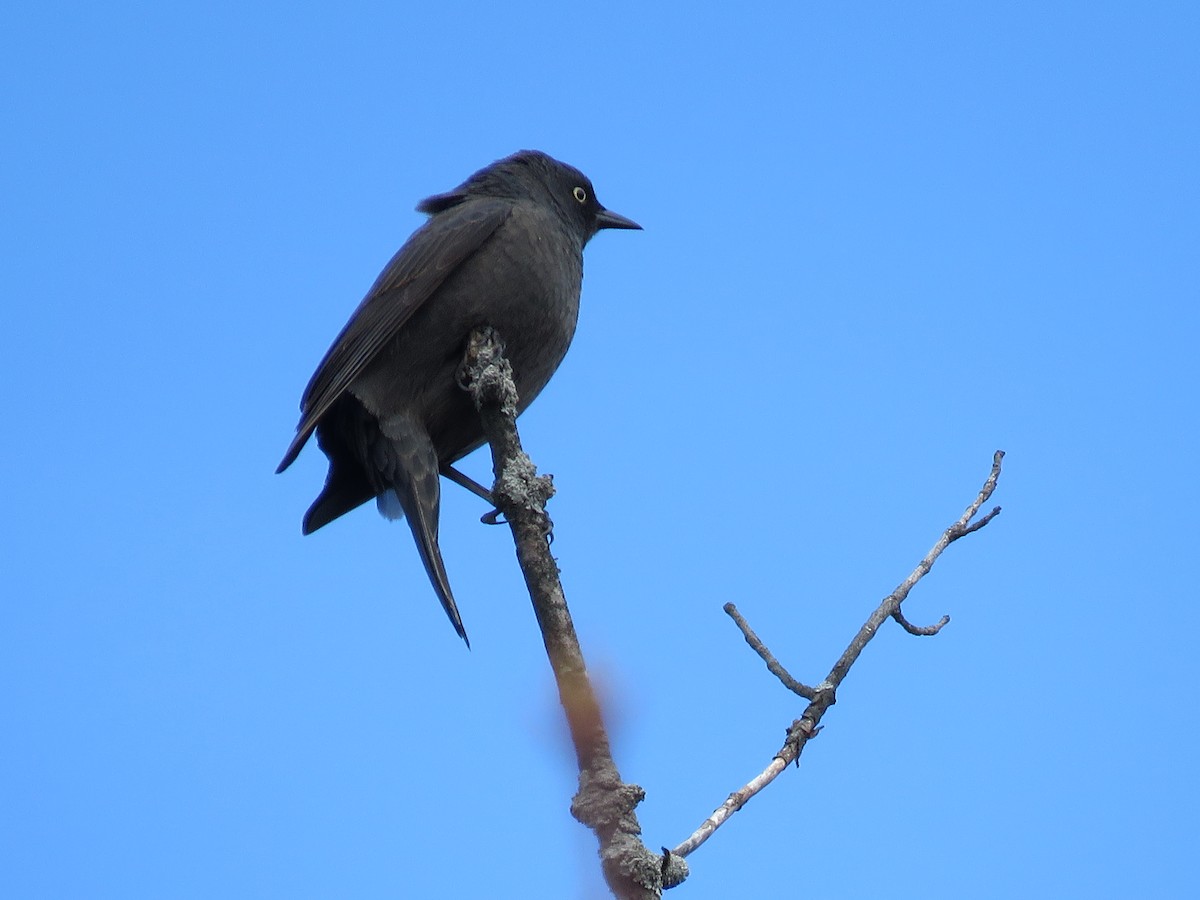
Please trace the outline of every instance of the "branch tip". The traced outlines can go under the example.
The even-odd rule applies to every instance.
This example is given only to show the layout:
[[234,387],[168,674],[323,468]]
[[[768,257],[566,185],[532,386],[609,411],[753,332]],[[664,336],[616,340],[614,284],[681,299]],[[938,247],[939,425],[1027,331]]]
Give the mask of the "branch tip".
[[812,700],[815,695],[814,689],[796,680],[774,656],[749,625],[732,602],[727,602],[722,608],[733,620],[749,645],[765,663],[769,671],[776,676],[785,687],[807,700]]
[[929,636],[936,635],[950,620],[949,615],[943,615],[937,623],[929,626],[917,626],[912,624],[904,617],[898,607],[892,614],[892,618],[908,633],[915,636]]
[[985,526],[1001,513],[1001,507],[997,506],[977,521],[961,529],[951,540],[954,540],[979,530]]

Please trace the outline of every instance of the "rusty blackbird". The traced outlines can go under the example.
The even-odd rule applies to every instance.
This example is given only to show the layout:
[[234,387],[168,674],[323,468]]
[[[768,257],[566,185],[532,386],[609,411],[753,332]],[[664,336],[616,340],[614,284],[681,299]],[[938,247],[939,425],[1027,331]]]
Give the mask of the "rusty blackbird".
[[576,327],[582,278],[582,250],[599,229],[640,229],[638,224],[603,207],[583,173],[538,151],[521,151],[478,171],[457,188],[422,201],[416,209],[431,216],[392,258],[322,359],[302,395],[300,423],[277,471],[288,468],[314,431],[330,464],[324,488],[302,519],[305,535],[373,498],[385,517],[406,516],[429,578],[458,635],[468,640],[445,571],[438,543],[440,493],[439,472],[483,443],[479,417],[466,393],[456,385],[456,373],[472,329],[491,325],[504,339],[523,411],[544,387],[563,359]]

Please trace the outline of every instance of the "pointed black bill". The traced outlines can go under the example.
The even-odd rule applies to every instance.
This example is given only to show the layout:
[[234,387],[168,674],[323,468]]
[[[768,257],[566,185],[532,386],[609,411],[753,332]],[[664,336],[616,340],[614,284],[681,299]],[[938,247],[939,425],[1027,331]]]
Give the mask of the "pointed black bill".
[[597,229],[616,229],[643,230],[641,226],[635,222],[621,215],[606,209],[602,208],[596,214]]

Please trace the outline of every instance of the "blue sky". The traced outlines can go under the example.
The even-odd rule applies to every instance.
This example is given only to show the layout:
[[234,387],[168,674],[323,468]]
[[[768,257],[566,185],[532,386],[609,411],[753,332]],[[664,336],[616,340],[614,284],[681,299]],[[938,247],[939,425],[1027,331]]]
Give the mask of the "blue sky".
[[[555,549],[586,654],[608,703],[619,766],[649,794],[639,813],[649,846],[674,845],[769,760],[801,706],[770,678],[720,609],[732,600],[799,679],[818,682],[865,618],[974,496],[998,447],[1008,452],[994,524],[951,548],[905,606],[914,623],[953,617],[936,639],[884,629],[859,662],[805,757],[694,855],[681,897],[769,896],[939,898],[1184,896],[1192,889],[1197,829],[1196,483],[1200,225],[1197,6],[1186,3],[604,5],[588,12],[554,4],[357,4],[63,5],[8,7],[0,20],[3,477],[7,513],[0,521],[0,871],[9,897],[602,897],[591,835],[568,816],[575,777],[548,669],[506,529],[481,526],[482,503],[447,485],[441,545],[474,649],[463,648],[434,599],[406,529],[364,509],[305,539],[298,526],[325,473],[314,446],[282,477],[271,474],[295,427],[299,394],[321,355],[384,263],[421,220],[414,204],[519,147],[538,147],[587,171],[603,203],[645,225],[645,232],[603,232],[588,247],[580,331],[560,373],[521,421],[526,449],[557,480]],[[479,453],[464,468],[485,479],[489,462]]]

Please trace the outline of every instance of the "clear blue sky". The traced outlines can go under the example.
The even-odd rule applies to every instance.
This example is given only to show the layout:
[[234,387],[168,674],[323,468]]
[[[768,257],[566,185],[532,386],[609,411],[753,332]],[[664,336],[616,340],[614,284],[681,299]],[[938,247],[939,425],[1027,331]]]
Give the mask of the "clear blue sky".
[[[68,4],[10,4],[0,18],[0,240],[3,518],[0,522],[0,883],[9,898],[602,897],[591,836],[567,814],[575,778],[549,673],[506,529],[481,526],[482,503],[448,485],[441,540],[474,650],[457,640],[428,586],[407,530],[366,508],[305,539],[298,525],[326,470],[314,446],[282,477],[271,474],[295,428],[299,394],[319,358],[386,260],[420,222],[415,202],[522,146],[543,149],[587,171],[603,203],[643,224],[645,232],[604,232],[588,247],[581,327],[562,370],[522,421],[526,448],[558,484],[556,552],[585,649],[608,701],[621,771],[649,792],[640,814],[649,846],[674,845],[769,759],[801,705],[770,678],[720,609],[732,599],[798,678],[819,681],[869,612],[972,499],[998,447],[1008,452],[995,523],[951,549],[905,607],[913,621],[954,620],[933,640],[885,629],[854,670],[799,769],[789,771],[696,854],[680,897],[1088,898],[1189,895],[1199,846],[1196,559],[1200,265],[1200,8],[1193,3],[1040,3],[602,4],[585,13],[557,4]],[[478,454],[465,467],[485,479],[489,462]]]

